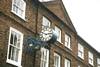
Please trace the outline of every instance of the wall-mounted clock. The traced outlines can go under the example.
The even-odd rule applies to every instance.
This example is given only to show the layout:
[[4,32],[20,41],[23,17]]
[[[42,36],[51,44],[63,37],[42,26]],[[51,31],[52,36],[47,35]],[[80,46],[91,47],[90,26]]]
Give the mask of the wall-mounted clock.
[[45,26],[44,27],[43,25],[42,30],[40,34],[40,39],[43,41],[48,41],[52,38],[53,34],[53,32],[52,28]]

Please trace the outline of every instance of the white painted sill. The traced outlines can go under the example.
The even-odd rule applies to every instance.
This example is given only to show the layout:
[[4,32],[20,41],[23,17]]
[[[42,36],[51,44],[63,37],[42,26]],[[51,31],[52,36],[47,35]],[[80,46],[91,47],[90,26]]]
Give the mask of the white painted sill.
[[22,67],[20,62],[12,61],[14,60],[7,59],[6,62],[10,64],[14,65],[18,67]]

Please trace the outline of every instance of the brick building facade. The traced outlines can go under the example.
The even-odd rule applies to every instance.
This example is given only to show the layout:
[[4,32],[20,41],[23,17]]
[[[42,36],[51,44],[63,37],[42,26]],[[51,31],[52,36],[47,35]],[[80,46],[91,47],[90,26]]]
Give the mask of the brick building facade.
[[[74,27],[62,2],[62,0],[48,0],[46,3],[45,0],[5,0],[0,0],[0,40],[0,67],[100,67],[100,53],[98,52],[85,41],[79,36],[78,35]],[[38,50],[34,50],[34,49],[28,52],[29,51],[27,50],[32,48],[26,45],[28,45],[26,41],[28,37],[34,37],[34,38],[38,37],[40,32],[41,32],[43,26],[45,26],[46,25],[51,27],[57,32],[58,38],[57,36],[57,41],[53,44],[49,44],[50,46],[46,47],[48,48],[42,47]]]

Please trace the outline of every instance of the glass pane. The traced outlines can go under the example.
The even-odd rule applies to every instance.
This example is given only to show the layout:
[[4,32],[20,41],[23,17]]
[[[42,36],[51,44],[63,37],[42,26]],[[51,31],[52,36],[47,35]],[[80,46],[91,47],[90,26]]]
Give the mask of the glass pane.
[[13,7],[13,11],[16,13],[18,13],[18,6],[14,4]]
[[43,17],[43,26],[49,26],[50,28],[50,21],[45,17]]
[[21,0],[20,1],[20,9],[26,8],[24,6],[25,2]]
[[20,35],[16,33],[14,37],[14,46],[19,47],[20,47],[20,40],[21,36]]
[[11,59],[14,60],[14,48],[13,46],[11,51],[12,55],[11,53]]
[[20,4],[20,0],[16,0],[16,4],[19,8]]
[[9,51],[9,59],[14,60],[13,57],[14,59],[14,47],[10,46]]
[[20,47],[21,37],[18,33],[17,36],[17,45],[15,46]]
[[8,58],[11,59],[11,51],[12,47],[10,45],[9,49],[9,53]]
[[61,30],[59,28],[55,26],[55,30],[57,34],[57,41],[61,42]]
[[16,3],[17,5],[17,1],[19,0],[13,0],[15,5]]
[[14,38],[14,44],[16,47],[17,43],[17,35],[15,35]]
[[18,61],[19,49],[17,49],[15,48],[14,52],[15,52],[14,56],[15,54],[14,60],[17,61]]
[[11,35],[10,40],[10,44],[13,44],[13,40],[14,36],[12,32]]
[[22,16],[23,16],[23,10],[21,8],[19,11],[19,15]]
[[16,11],[16,6],[17,5],[13,4],[13,11],[17,12]]
[[15,61],[18,61],[18,58],[19,50],[15,48],[12,46],[10,46],[9,51],[9,57],[8,58]]

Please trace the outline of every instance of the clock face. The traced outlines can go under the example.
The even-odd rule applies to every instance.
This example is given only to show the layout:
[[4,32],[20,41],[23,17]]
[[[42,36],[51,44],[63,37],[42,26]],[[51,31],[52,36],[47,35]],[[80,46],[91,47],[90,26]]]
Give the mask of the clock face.
[[51,39],[53,31],[52,30],[50,27],[43,27],[42,32],[40,34],[40,39],[43,41],[49,41]]

